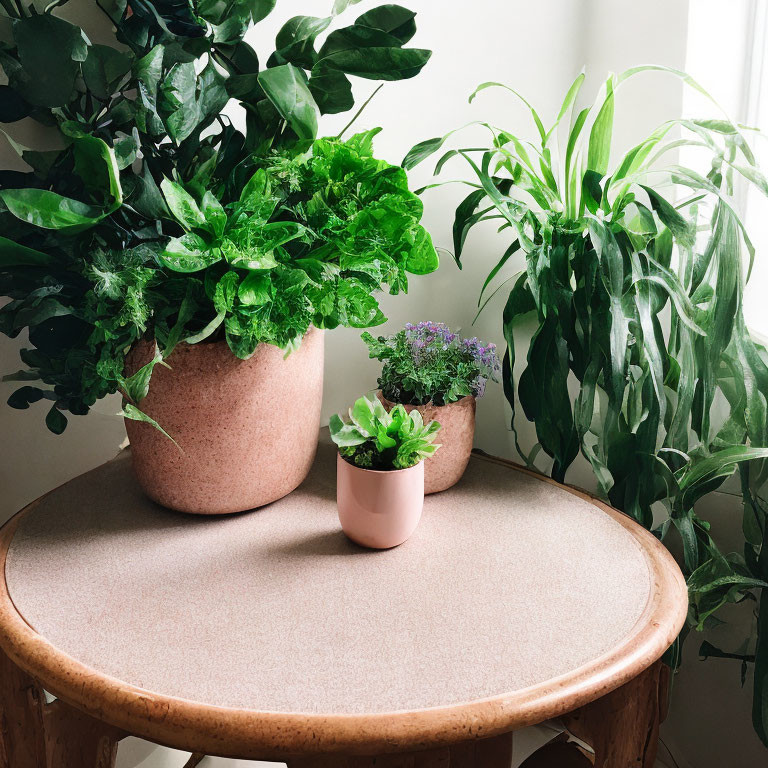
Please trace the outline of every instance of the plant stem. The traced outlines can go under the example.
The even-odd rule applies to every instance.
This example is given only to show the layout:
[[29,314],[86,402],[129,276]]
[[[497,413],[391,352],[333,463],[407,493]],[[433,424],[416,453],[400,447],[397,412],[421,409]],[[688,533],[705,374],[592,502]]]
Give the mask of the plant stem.
[[377,87],[371,95],[362,105],[352,118],[344,127],[335,138],[340,139],[343,135],[357,119],[366,107],[383,86],[383,83]]

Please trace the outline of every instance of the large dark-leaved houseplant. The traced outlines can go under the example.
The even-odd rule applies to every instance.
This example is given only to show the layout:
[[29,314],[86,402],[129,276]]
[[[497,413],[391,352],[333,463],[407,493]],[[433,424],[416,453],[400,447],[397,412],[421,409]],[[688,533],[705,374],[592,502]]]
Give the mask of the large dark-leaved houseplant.
[[[515,429],[521,414],[535,426],[537,442],[533,448],[517,443],[522,458],[562,481],[580,453],[589,463],[602,496],[682,552],[681,563],[688,580],[690,597],[689,627],[705,629],[718,623],[715,613],[723,604],[745,602],[757,616],[757,633],[740,649],[718,649],[705,642],[701,654],[740,659],[754,668],[753,724],[759,737],[768,746],[768,505],[764,497],[768,469],[768,371],[765,350],[754,340],[745,324],[741,303],[755,251],[739,216],[735,190],[746,183],[768,194],[768,182],[757,166],[751,147],[754,131],[720,116],[704,119],[671,119],[622,155],[611,151],[616,93],[627,79],[651,70],[670,72],[704,94],[703,89],[684,73],[648,65],[610,76],[594,105],[575,109],[584,74],[576,78],[550,128],[517,92],[494,82],[478,88],[505,88],[530,110],[535,140],[528,142],[519,132],[480,123],[491,132],[487,148],[449,148],[438,160],[437,173],[455,157],[469,164],[471,191],[457,208],[453,232],[455,255],[460,267],[465,239],[474,227],[488,221],[506,235],[508,245],[488,277],[478,302],[482,308],[492,295],[506,296],[502,322],[507,348],[503,364],[503,381]],[[718,532],[702,517],[700,501],[738,471],[743,499],[744,551],[724,554],[718,548]],[[441,149],[451,134],[417,144],[403,163],[410,168]],[[703,166],[680,165],[675,156],[681,147],[693,147]],[[666,657],[674,666],[680,647],[677,643]],[[526,320],[533,322],[533,334],[522,333]]]
[[[0,66],[8,84],[0,85],[0,123],[30,118],[48,130],[51,149],[31,150],[9,139],[29,170],[0,172],[0,294],[11,299],[0,311],[0,330],[12,337],[27,329],[30,344],[20,352],[25,369],[10,376],[22,382],[8,402],[17,409],[48,399],[47,424],[57,434],[66,427],[66,413],[82,415],[103,396],[121,391],[137,473],[146,490],[164,504],[195,512],[231,511],[256,506],[288,493],[304,477],[314,454],[322,388],[322,330],[340,325],[365,328],[385,321],[374,293],[406,291],[408,273],[426,274],[438,266],[429,236],[420,225],[422,202],[409,191],[403,170],[373,157],[373,131],[346,138],[317,138],[320,115],[347,111],[354,106],[350,77],[394,81],[418,74],[430,52],[406,45],[415,32],[414,12],[397,5],[380,5],[345,25],[336,17],[355,2],[337,0],[327,16],[291,17],[276,35],[276,50],[264,59],[243,39],[248,29],[272,12],[276,0],[105,2],[92,9],[109,17],[116,35],[107,45],[92,43],[81,29],[60,17],[56,2],[43,9],[21,2],[0,2]],[[296,413],[292,434],[282,436],[274,414]],[[236,127],[224,111],[230,102],[239,105],[242,127]]]

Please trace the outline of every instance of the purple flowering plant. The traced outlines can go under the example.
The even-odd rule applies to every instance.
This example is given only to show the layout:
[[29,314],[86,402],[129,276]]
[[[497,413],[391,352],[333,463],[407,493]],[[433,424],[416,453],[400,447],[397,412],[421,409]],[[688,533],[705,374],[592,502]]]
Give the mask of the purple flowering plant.
[[367,331],[361,335],[368,347],[370,357],[381,361],[383,365],[378,384],[386,398],[395,403],[420,405],[432,402],[437,405],[448,404],[468,395],[482,397],[488,380],[498,381],[500,366],[495,344],[482,342],[476,338],[463,338],[443,323],[423,321],[416,324],[408,323],[404,329],[393,335],[374,337]]

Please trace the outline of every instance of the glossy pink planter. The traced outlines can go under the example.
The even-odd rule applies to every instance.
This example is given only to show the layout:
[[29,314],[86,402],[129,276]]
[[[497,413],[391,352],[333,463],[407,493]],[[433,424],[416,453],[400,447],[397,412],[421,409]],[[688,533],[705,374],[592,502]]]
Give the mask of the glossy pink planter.
[[[468,464],[473,446],[475,426],[476,398],[472,396],[468,396],[444,406],[437,406],[431,403],[419,406],[405,405],[406,411],[419,410],[425,423],[436,420],[442,425],[435,441],[442,446],[433,455],[425,460],[425,493],[429,494],[445,490],[456,484],[461,478]],[[379,392],[379,398],[389,411],[394,405]]]
[[[324,345],[323,331],[311,328],[299,348],[287,357],[282,349],[262,343],[249,360],[236,359],[224,341],[197,345],[179,344],[167,360],[171,369],[156,365],[151,378],[149,394],[137,405],[157,422],[178,442],[180,449],[149,424],[126,419],[136,477],[148,496],[162,505],[180,511],[199,514],[222,514],[248,510],[274,501],[290,493],[303,481],[312,465],[316,449],[322,397]],[[129,374],[152,358],[154,345],[144,341],[133,348],[125,364]]]
[[348,537],[362,546],[378,549],[387,549],[401,544],[411,536],[420,521],[424,498],[424,462],[404,470],[379,471],[369,470],[354,466],[337,455],[337,497],[338,513],[342,528]]

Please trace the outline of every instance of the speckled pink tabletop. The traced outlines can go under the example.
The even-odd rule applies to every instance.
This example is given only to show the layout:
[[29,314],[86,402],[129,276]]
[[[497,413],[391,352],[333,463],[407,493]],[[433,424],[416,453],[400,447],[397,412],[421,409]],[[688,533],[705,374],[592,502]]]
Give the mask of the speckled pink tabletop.
[[291,495],[258,511],[222,518],[200,518],[167,511],[147,500],[137,489],[127,454],[53,492],[23,517],[7,557],[6,576],[11,597],[28,624],[60,650],[100,672],[156,693],[217,705],[265,711],[319,713],[376,713],[450,705],[514,691],[568,672],[607,653],[629,635],[648,601],[651,581],[645,557],[633,537],[599,508],[558,488],[474,456],[462,481],[452,490],[426,498],[421,525],[405,544],[390,551],[365,551],[344,538],[336,516],[334,451],[326,442],[307,481]]

